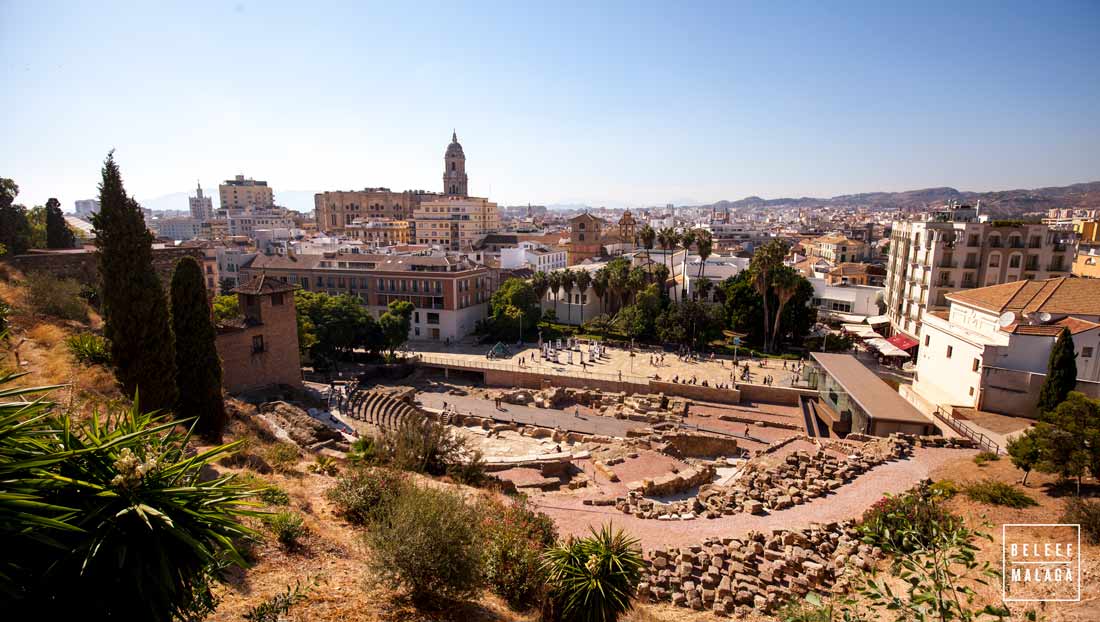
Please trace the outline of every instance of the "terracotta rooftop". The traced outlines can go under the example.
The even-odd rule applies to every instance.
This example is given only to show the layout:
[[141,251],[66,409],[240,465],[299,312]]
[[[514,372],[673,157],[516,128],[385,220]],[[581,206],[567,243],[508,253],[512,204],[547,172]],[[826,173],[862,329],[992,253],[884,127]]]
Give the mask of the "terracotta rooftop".
[[1056,315],[1100,315],[1100,280],[1062,277],[1039,281],[1026,280],[954,292],[947,294],[948,299],[998,313],[1009,311],[1024,313],[1046,312]]
[[1074,335],[1100,327],[1100,323],[1073,317],[1066,317],[1049,324],[1034,325],[1014,323],[1004,327],[1002,331],[1014,334],[1044,336],[1056,336],[1060,334],[1063,328],[1067,328]]
[[249,295],[274,294],[275,293],[292,292],[297,288],[276,278],[267,276],[263,273],[253,278],[250,282],[241,285],[230,291],[237,293]]

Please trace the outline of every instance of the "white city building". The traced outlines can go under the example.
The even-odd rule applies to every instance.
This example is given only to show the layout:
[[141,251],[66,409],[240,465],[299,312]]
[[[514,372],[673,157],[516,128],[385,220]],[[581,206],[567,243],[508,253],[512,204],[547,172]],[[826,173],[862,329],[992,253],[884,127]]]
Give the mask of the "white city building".
[[911,401],[925,412],[941,408],[961,407],[1020,416],[1034,416],[1039,390],[1046,375],[1051,347],[1063,329],[1070,330],[1077,355],[1078,390],[1100,396],[1100,280],[1061,277],[1042,281],[1021,281],[948,293],[949,310],[925,314],[913,391],[917,394]]
[[517,269],[528,268],[535,272],[549,272],[567,267],[567,253],[565,249],[547,246],[527,241],[522,241],[516,247],[500,249],[500,269]]
[[100,208],[100,202],[95,199],[89,199],[85,200],[77,200],[74,202],[76,215],[86,219],[92,215],[97,214]]
[[201,230],[201,221],[193,218],[161,218],[150,221],[150,227],[156,231],[159,237],[179,241],[191,240],[199,237]]
[[809,278],[814,290],[814,295],[811,305],[818,309],[818,320],[831,320],[850,323],[859,323],[880,314],[879,303],[885,291],[883,287],[847,284],[830,284],[823,278]]
[[196,192],[196,196],[189,198],[190,217],[201,222],[213,218],[214,212],[212,202],[212,198],[204,195],[201,184],[197,184]]

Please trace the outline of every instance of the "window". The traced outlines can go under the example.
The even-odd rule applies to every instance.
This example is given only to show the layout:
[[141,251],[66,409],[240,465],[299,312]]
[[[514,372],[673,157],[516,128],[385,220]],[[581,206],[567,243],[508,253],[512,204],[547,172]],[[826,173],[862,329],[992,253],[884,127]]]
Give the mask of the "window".
[[1093,355],[1093,347],[1082,347],[1081,358],[1091,358]]
[[427,324],[439,324],[439,313],[427,313]]
[[587,225],[583,222],[579,222],[581,223],[578,223],[578,229],[582,231],[585,230],[586,226]]
[[252,353],[257,354],[261,353],[265,351],[264,344],[263,335],[257,335],[252,337]]
[[976,358],[973,361],[972,367],[972,371],[976,372],[979,370],[980,364],[980,359]]
[[949,345],[950,346],[947,346],[946,354],[946,358],[951,358],[953,353],[953,346]]
[[1018,255],[1013,255],[1010,259],[1010,266],[1008,267],[1015,268],[1019,268],[1021,261],[1021,256],[1017,254]]
[[974,389],[975,388],[971,387],[969,389],[969,395],[972,396],[974,395]]
[[284,304],[284,297],[282,293],[274,293],[271,298],[273,306],[279,306]]
[[579,233],[578,236],[578,241],[585,241],[585,234],[583,233]]
[[928,335],[925,336],[924,345],[927,346],[928,346],[930,342],[930,336]]

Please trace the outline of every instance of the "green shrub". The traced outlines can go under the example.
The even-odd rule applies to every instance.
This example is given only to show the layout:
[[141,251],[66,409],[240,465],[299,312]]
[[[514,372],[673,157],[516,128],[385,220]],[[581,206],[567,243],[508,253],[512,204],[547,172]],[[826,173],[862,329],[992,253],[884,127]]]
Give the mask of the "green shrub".
[[0,333],[8,329],[9,324],[9,317],[11,313],[11,307],[2,301],[0,301]]
[[997,461],[1001,458],[997,453],[987,451],[983,451],[974,456],[973,461],[979,466],[985,466],[985,463]]
[[406,476],[401,472],[384,468],[354,469],[337,480],[336,484],[325,492],[325,496],[333,505],[336,514],[353,524],[363,525],[374,521],[387,509],[390,502],[403,491],[408,484]]
[[63,279],[54,277],[46,273],[36,272],[27,276],[27,283],[30,303],[36,312],[66,320],[84,321],[87,317],[86,305],[81,296],[81,285],[73,279]]
[[301,514],[291,511],[282,511],[264,516],[264,521],[267,527],[276,538],[278,542],[288,549],[292,549],[298,546],[300,538],[304,536],[308,531]]
[[69,350],[78,361],[90,364],[97,364],[106,365],[110,364],[110,348],[105,338],[89,333],[84,333],[70,336],[65,340]]
[[339,472],[339,468],[335,459],[329,456],[322,455],[318,455],[313,463],[307,465],[307,470],[313,473],[330,476],[336,476]]
[[884,547],[888,545],[897,550],[911,551],[928,546],[938,530],[937,525],[944,531],[949,531],[955,526],[962,524],[962,520],[942,507],[940,503],[945,497],[944,492],[922,485],[909,492],[895,496],[885,496],[874,504],[862,516],[859,527],[863,542],[875,546]]
[[938,495],[945,500],[954,497],[959,491],[959,487],[957,483],[952,480],[945,480],[947,479],[934,482],[930,487],[931,492]]
[[[209,589],[216,572],[227,563],[245,564],[233,543],[253,534],[240,519],[257,514],[246,505],[253,491],[226,476],[206,478],[208,467],[234,445],[217,446],[194,455],[188,451],[190,436],[176,421],[131,409],[102,412],[80,424],[49,412],[47,402],[10,401],[42,392],[42,388],[0,390],[0,481],[4,481],[0,504],[0,540],[5,544],[0,566],[0,586],[5,602],[17,609],[33,609],[40,619],[102,619],[168,621],[206,617],[217,603]],[[121,597],[132,592],[140,585],[141,598]],[[1,387],[20,375],[0,376]]]
[[524,498],[519,498],[508,505],[494,499],[483,500],[481,511],[485,546],[485,562],[484,573],[490,588],[516,610],[526,610],[537,604],[545,586],[546,576],[540,558],[545,549],[553,545],[558,538],[554,522],[546,515],[531,508]]
[[549,604],[553,611],[552,616],[567,621],[603,622],[616,620],[633,606],[632,600],[644,565],[638,541],[619,530],[613,531],[609,524],[597,531],[591,527],[591,537],[574,538],[547,550],[543,555],[543,563],[550,587]]
[[312,584],[303,584],[299,581],[292,587],[288,585],[285,593],[281,593],[267,599],[258,605],[249,609],[242,617],[248,622],[281,622],[292,606],[303,600],[312,588]]
[[1064,510],[1059,522],[1066,524],[1079,524],[1082,534],[1090,544],[1100,544],[1100,500],[1089,500],[1074,496],[1068,499],[1065,504]]
[[258,494],[258,499],[264,503],[270,505],[284,506],[289,505],[290,499],[289,494],[283,489],[274,485],[270,485],[261,489]]
[[296,445],[288,442],[278,442],[269,446],[264,453],[267,462],[275,471],[282,472],[293,472],[300,458],[300,454]]
[[367,541],[372,550],[371,567],[378,580],[392,589],[403,588],[416,603],[435,603],[441,600],[466,597],[476,592],[482,586],[482,541],[479,516],[475,508],[466,505],[462,496],[457,492],[429,487],[408,486],[389,503],[387,509],[367,533]]
[[447,426],[423,415],[419,414],[404,418],[399,426],[388,428],[374,441],[373,454],[376,463],[387,464],[399,469],[439,476],[447,474],[455,474],[470,481],[480,479],[483,469],[478,451],[470,447],[466,438],[455,433]]
[[994,480],[986,480],[978,482],[972,482],[965,485],[963,491],[970,499],[984,503],[1015,508],[1021,508],[1039,505],[1032,497],[1010,484]]

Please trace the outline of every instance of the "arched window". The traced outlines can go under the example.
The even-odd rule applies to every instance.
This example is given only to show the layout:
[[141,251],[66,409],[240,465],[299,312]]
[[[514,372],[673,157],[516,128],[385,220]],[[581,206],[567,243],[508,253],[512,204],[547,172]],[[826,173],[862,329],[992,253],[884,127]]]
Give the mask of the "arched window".
[[1000,266],[1000,253],[994,253],[989,256],[989,264],[988,262],[989,267],[995,268]]
[[1013,254],[1010,258],[1010,262],[1009,267],[1012,268],[1019,268],[1021,261],[1021,254]]
[[455,171],[456,169],[456,164],[453,160],[451,163],[451,171]]

